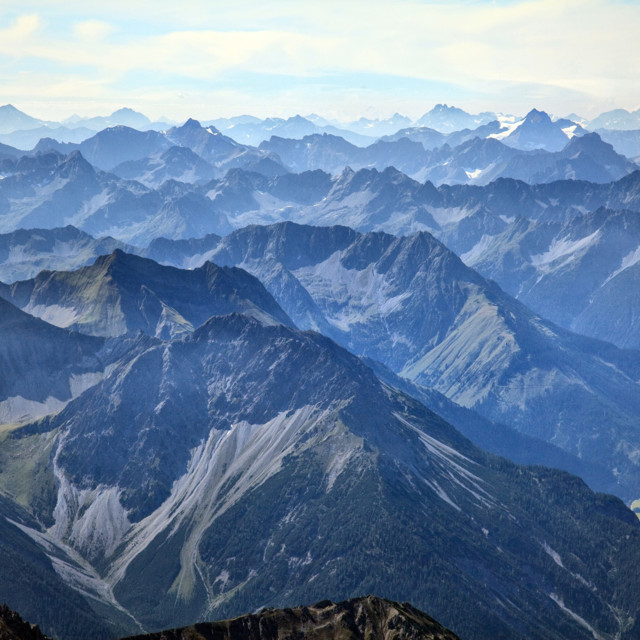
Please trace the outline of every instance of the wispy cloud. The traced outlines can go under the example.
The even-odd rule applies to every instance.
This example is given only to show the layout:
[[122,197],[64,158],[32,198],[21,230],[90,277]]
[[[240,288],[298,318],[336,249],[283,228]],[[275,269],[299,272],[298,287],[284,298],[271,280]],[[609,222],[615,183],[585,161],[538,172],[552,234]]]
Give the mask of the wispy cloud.
[[[224,112],[231,96],[259,102],[265,88],[237,87],[237,78],[259,75],[278,78],[279,94],[270,93],[262,108],[279,111],[278,94],[289,103],[303,104],[307,94],[309,111],[317,98],[334,88],[336,105],[360,92],[362,108],[376,98],[384,109],[430,108],[429,100],[452,100],[446,95],[435,95],[444,87],[454,87],[453,96],[467,95],[466,108],[513,108],[537,97],[549,103],[534,105],[553,110],[600,107],[640,105],[639,51],[636,42],[640,26],[640,3],[617,0],[524,0],[501,1],[359,0],[304,3],[288,0],[236,3],[193,0],[144,2],[114,0],[99,7],[70,0],[54,3],[36,1],[16,4],[8,27],[0,31],[0,60],[5,66],[0,97],[8,101],[50,99],[64,86],[79,99],[102,99],[135,105],[148,104],[150,85],[157,100],[175,104],[177,94],[226,99],[217,107]],[[390,77],[394,78],[404,103],[391,107],[393,96],[387,95]],[[367,76],[367,86],[345,87],[336,77],[354,78]],[[33,79],[32,87],[24,78],[27,71]],[[373,78],[380,77],[378,92]],[[308,82],[316,78],[315,91]]]

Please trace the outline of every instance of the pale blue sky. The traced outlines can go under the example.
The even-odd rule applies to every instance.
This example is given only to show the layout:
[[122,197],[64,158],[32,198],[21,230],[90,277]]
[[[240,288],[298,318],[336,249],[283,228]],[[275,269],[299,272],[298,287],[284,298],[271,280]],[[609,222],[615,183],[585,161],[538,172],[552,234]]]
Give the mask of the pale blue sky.
[[640,108],[640,1],[606,0],[438,0],[327,0],[320,2],[281,0],[239,2],[192,0],[112,0],[105,2],[70,0],[1,0],[0,5],[0,104],[10,103],[40,118],[60,119],[73,115],[103,115],[126,105],[157,119],[164,116],[180,121],[191,115],[202,120],[248,112],[261,117],[312,113],[346,119],[361,116],[387,116],[397,111],[416,118],[441,101],[474,112],[490,110],[521,114],[535,106],[560,116],[575,111],[587,118],[616,107]]

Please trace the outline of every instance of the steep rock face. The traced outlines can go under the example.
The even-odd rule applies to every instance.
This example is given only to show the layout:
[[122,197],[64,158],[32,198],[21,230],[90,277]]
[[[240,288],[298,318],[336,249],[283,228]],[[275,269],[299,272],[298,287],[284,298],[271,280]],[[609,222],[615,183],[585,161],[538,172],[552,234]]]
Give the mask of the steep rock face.
[[[410,599],[466,638],[555,639],[623,636],[637,616],[638,573],[626,570],[638,562],[640,527],[633,513],[615,498],[593,494],[581,480],[542,468],[524,468],[485,454],[415,400],[382,383],[359,360],[324,337],[279,325],[266,325],[243,315],[216,317],[185,338],[167,342],[141,335],[101,381],[55,415],[13,433],[8,441],[14,466],[47,438],[52,449],[35,467],[40,476],[53,477],[57,500],[34,507],[48,531],[24,528],[35,540],[80,554],[90,566],[102,594],[112,594],[122,608],[147,628],[173,627],[212,617],[227,617],[264,606],[285,606],[326,597],[339,600],[373,591],[394,600]],[[0,468],[1,485],[16,491],[4,460]]]
[[568,137],[562,129],[562,123],[553,123],[547,113],[533,108],[512,132],[503,138],[505,143],[516,148],[525,150],[538,149],[544,149],[548,151],[560,151],[567,143]]
[[275,322],[291,323],[284,312],[256,279],[239,268],[222,268],[210,263],[191,271],[158,265],[154,261],[115,250],[111,255],[99,257],[93,265],[71,272],[42,272],[32,280],[16,282],[2,293],[26,311],[59,326],[71,328],[92,335],[115,336],[140,329],[150,335],[166,337],[192,330],[213,315],[223,315],[236,311],[250,313]]
[[623,348],[636,348],[640,347],[639,301],[627,292],[634,290],[640,258],[640,218],[636,212],[599,209],[594,212],[560,223],[537,223],[520,219],[505,232],[484,240],[482,248],[462,256],[468,264],[499,283],[504,289],[545,317],[571,330],[612,342]]
[[255,614],[218,622],[198,624],[190,627],[133,637],[127,640],[186,640],[195,636],[204,640],[288,640],[312,638],[319,640],[332,640],[336,638],[347,640],[456,640],[457,636],[443,627],[427,615],[406,603],[400,604],[369,596],[335,604],[329,601],[323,601],[311,606],[281,610],[267,609]]
[[[596,484],[633,500],[638,487],[634,453],[639,446],[634,425],[640,412],[638,386],[639,357],[601,343],[580,338],[548,323],[463,264],[453,253],[425,232],[399,239],[382,233],[358,234],[342,227],[314,228],[287,223],[268,227],[251,227],[229,235],[203,257],[225,264],[240,265],[261,279],[298,326],[322,331],[357,354],[379,360],[398,373],[441,392],[459,404],[477,410],[490,419],[505,422],[534,437],[544,439],[588,461],[618,470],[618,486]],[[602,415],[607,415],[608,430],[602,430]]]
[[[378,384],[371,371],[357,369],[357,361],[320,336],[298,334],[283,326],[266,327],[242,315],[213,318],[187,338],[167,343],[140,337],[139,343],[104,381],[66,412],[50,418],[41,429],[51,429],[53,425],[64,424],[70,430],[56,458],[58,466],[68,471],[76,485],[89,479],[95,484],[118,485],[125,492],[124,504],[134,518],[146,515],[168,497],[172,482],[187,464],[190,450],[203,441],[212,425],[221,434],[239,423],[264,424],[309,405],[320,411],[333,403],[346,401],[356,393],[354,385],[364,383],[359,379],[353,380],[348,372],[354,369],[369,384]],[[302,386],[295,372],[309,369]],[[346,369],[336,376],[332,369],[338,364]],[[112,428],[106,429],[105,418],[112,420]],[[87,451],[91,451],[91,465],[86,464]],[[172,442],[180,443],[178,447],[167,446]],[[109,406],[110,418],[103,411]]]
[[107,355],[101,352],[105,340],[66,331],[50,325],[21,311],[4,299],[0,298],[0,402],[0,423],[13,423],[31,419],[62,408],[68,401],[101,378]]

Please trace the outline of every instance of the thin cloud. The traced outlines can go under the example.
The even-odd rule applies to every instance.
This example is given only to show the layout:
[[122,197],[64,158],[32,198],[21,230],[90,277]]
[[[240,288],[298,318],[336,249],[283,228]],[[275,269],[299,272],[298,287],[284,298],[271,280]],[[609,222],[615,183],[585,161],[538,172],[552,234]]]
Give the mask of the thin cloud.
[[73,27],[73,32],[78,41],[92,42],[104,40],[107,37],[115,30],[113,25],[107,22],[99,20],[85,20],[87,21],[77,22]]
[[[458,93],[477,94],[474,105],[506,110],[523,100],[514,87],[548,87],[530,95],[550,95],[549,104],[529,105],[563,110],[562,90],[566,91],[566,104],[573,109],[578,95],[588,104],[605,106],[614,98],[619,106],[636,107],[640,101],[640,80],[635,72],[640,64],[640,51],[636,44],[640,23],[640,4],[614,0],[438,1],[398,0],[304,3],[285,0],[236,4],[187,0],[180,2],[111,2],[108,7],[89,7],[76,0],[56,3],[54,14],[51,3],[29,2],[24,15],[16,15],[10,26],[0,32],[0,60],[11,61],[12,74],[0,91],[10,100],[20,72],[46,68],[52,79],[67,76],[75,87],[85,81],[107,94],[129,97],[132,103],[143,99],[140,79],[152,75],[155,91],[164,95],[208,91],[212,97],[222,91],[238,95],[238,88],[225,85],[233,74],[277,76],[283,100],[295,95],[297,104],[311,86],[297,87],[299,80],[316,78],[325,93],[333,77],[379,76],[381,91],[368,86],[367,97],[383,96],[384,78],[396,77],[398,86],[408,89],[418,81],[438,87],[447,84],[461,88]],[[424,87],[409,100],[416,103],[432,96]],[[259,101],[260,91],[248,87],[241,93]],[[344,86],[333,98],[338,105],[347,97]],[[38,78],[46,84],[33,89],[47,93],[47,73]],[[278,107],[277,96],[270,95],[274,108]],[[135,76],[138,88],[129,85]],[[451,101],[445,94],[438,101]]]

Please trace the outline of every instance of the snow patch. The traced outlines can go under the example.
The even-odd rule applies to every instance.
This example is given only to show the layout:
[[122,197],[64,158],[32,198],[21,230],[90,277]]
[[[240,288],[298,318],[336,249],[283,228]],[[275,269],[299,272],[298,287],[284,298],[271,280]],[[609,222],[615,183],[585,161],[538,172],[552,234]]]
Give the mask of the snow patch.
[[577,125],[574,124],[574,125],[563,128],[562,129],[563,133],[570,139],[574,137],[575,137],[576,133]]
[[464,170],[468,178],[472,180],[479,178],[486,170],[487,169],[482,169],[480,168],[473,171],[468,171]]
[[524,123],[524,119],[513,122],[505,119],[506,120],[500,120],[501,126],[500,132],[488,135],[489,138],[493,138],[497,140],[503,140],[509,136],[513,133]]

